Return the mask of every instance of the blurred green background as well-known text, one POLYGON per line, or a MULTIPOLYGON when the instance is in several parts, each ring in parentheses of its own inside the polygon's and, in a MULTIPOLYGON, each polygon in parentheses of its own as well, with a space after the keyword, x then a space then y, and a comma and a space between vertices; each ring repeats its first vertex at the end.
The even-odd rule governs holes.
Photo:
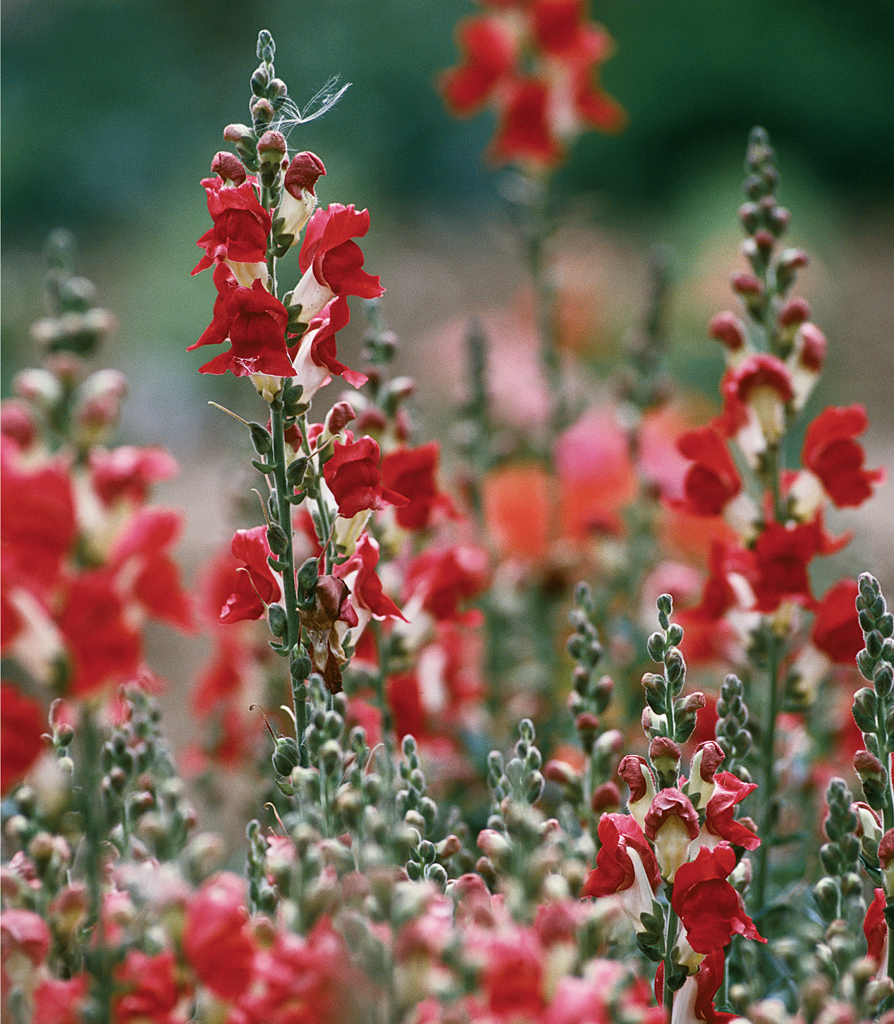
MULTIPOLYGON (((407 370, 430 372, 420 391, 423 401, 445 393, 445 369, 426 342, 449 320, 515 303, 525 277, 500 189, 505 178, 481 159, 494 125, 489 113, 459 122, 447 116, 433 85, 439 72, 455 63, 454 25, 477 8, 467 0, 333 0, 224 4, 217 0, 55 0, 51 3, 5 0, 2 13, 3 391, 14 371, 32 362, 27 327, 41 312, 41 246, 51 228, 68 227, 79 237, 82 268, 120 319, 120 330, 103 356, 130 376, 132 393, 123 429, 126 440, 166 443, 188 467, 186 505, 224 484, 208 470, 205 455, 219 441, 235 441, 234 426, 208 411, 207 398, 257 413, 245 382, 198 376, 199 354, 184 352, 209 322, 214 291, 209 276, 189 277, 208 219, 201 185, 226 123, 246 120, 258 29, 269 28, 277 43, 276 70, 301 106, 335 73, 352 86, 333 112, 292 132, 292 148, 318 151, 329 171, 318 190, 322 199, 370 207, 373 227, 364 245, 368 268, 386 284, 385 318, 401 337, 407 370)), ((721 356, 704 337, 707 319, 731 301, 724 283, 738 264, 736 219, 745 144, 750 127, 763 124, 780 156, 783 200, 793 211, 792 243, 808 247, 814 262, 803 289, 830 341, 829 375, 822 396, 838 404, 863 400, 874 420, 867 442, 871 464, 891 460, 892 309, 894 210, 894 7, 890 0, 752 0, 730 4, 697 0, 597 0, 590 10, 618 42, 616 54, 603 66, 602 83, 629 111, 629 128, 618 137, 585 136, 556 184, 589 227, 578 243, 580 260, 605 266, 600 293, 605 332, 619 338, 637 322, 648 248, 663 241, 676 252, 675 366, 715 394, 721 356)), ((890 483, 867 514, 891 526, 890 483)))

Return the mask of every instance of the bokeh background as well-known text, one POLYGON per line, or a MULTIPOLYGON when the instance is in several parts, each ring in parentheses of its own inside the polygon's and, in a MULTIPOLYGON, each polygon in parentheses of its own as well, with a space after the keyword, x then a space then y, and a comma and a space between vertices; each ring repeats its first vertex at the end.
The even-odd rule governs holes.
MULTIPOLYGON (((214 0, 4 0, 2 12, 2 162, 3 384, 32 360, 27 327, 41 312, 42 247, 49 230, 65 226, 79 238, 81 266, 121 323, 103 361, 122 368, 132 382, 122 439, 167 445, 181 461, 184 474, 160 496, 188 509, 184 559, 194 567, 233 527, 231 498, 244 488, 228 452, 245 444, 237 424, 207 406, 209 398, 258 419, 256 399, 244 381, 199 376, 200 354, 185 352, 209 322, 214 292, 210 276, 189 277, 208 218, 201 179, 229 121, 246 121, 258 29, 269 28, 277 43, 276 70, 300 106, 335 74, 352 85, 333 112, 292 132, 291 146, 320 153, 329 173, 319 186, 320 199, 370 208, 373 228, 364 244, 368 269, 383 277, 385 319, 402 341, 399 368, 418 377, 421 441, 438 435, 461 379, 458 352, 447 344, 474 311, 503 322, 525 304, 523 263, 505 200, 506 176, 481 158, 494 127, 489 113, 461 122, 447 116, 434 86, 438 73, 456 62, 455 23, 476 9, 470 0, 245 0, 233 5, 214 0)), ((595 0, 590 13, 614 35, 618 51, 603 67, 602 83, 629 111, 629 128, 618 137, 584 136, 556 184, 572 215, 562 237, 565 282, 579 293, 587 352, 598 372, 608 373, 624 338, 640 317, 649 249, 666 243, 674 255, 672 368, 685 383, 715 398, 721 354, 705 335, 709 316, 731 303, 727 277, 739 267, 737 218, 745 143, 751 126, 764 125, 781 158, 783 202, 793 210, 792 243, 806 247, 813 261, 801 287, 830 342, 829 370, 814 404, 864 402, 869 409, 868 463, 893 465, 891 384, 894 374, 894 7, 889 0, 751 0, 746 4, 699 0, 595 0)), ((894 501, 891 482, 856 516, 855 570, 872 567, 891 593, 894 501)), ((338 342, 346 362, 357 351, 359 326, 338 342)))

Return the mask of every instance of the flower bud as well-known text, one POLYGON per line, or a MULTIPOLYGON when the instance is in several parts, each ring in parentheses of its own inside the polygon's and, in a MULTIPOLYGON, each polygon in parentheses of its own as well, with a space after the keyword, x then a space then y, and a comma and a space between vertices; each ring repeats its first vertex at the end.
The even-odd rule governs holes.
POLYGON ((226 182, 238 187, 246 180, 247 174, 244 166, 237 156, 227 151, 219 151, 211 161, 211 172, 222 178, 226 182))

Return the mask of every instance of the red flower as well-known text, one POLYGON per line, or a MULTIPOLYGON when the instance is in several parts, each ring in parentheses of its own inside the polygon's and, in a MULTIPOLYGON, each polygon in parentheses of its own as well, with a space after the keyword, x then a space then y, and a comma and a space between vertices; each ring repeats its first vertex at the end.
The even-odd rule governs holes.
POLYGON ((729 501, 742 490, 742 482, 724 439, 718 431, 709 426, 685 432, 678 440, 677 446, 681 454, 694 462, 686 472, 684 483, 684 498, 673 501, 672 506, 698 515, 709 516, 721 514, 729 501))
POLYGON ((456 514, 453 504, 448 496, 438 491, 436 477, 440 449, 438 443, 434 441, 413 449, 404 447, 393 450, 383 457, 381 465, 382 480, 385 485, 408 498, 408 504, 396 510, 396 520, 401 527, 411 530, 419 530, 428 527, 436 511, 443 510, 449 514, 456 514))
POLYGON ((226 260, 234 262, 259 262, 266 259, 267 241, 272 222, 271 214, 258 202, 253 185, 249 180, 238 186, 227 186, 220 177, 202 180, 202 185, 206 188, 209 211, 215 224, 196 243, 206 251, 191 273, 196 274, 216 263, 221 263, 226 260))
POLYGON ((814 646, 821 651, 835 664, 853 665, 857 655, 865 645, 856 610, 858 587, 854 580, 842 580, 828 591, 821 600, 816 610, 811 636, 814 646))
POLYGON ((865 456, 861 445, 853 439, 864 432, 868 424, 865 410, 860 404, 844 408, 828 407, 807 426, 802 454, 803 464, 819 478, 823 488, 837 507, 858 506, 872 495, 873 485, 883 483, 886 474, 883 468, 868 470, 863 468, 865 456))
POLYGON ((596 25, 586 21, 584 0, 509 0, 492 13, 460 21, 456 39, 463 56, 461 65, 443 74, 440 84, 446 103, 458 115, 470 114, 489 103, 496 108, 498 127, 489 155, 499 162, 519 162, 541 168, 556 166, 563 157, 567 143, 587 127, 613 132, 624 125, 624 111, 595 83, 593 69, 611 53, 611 39, 596 25))
POLYGON ((118 500, 127 499, 136 505, 146 502, 151 484, 173 478, 178 472, 177 463, 169 453, 161 448, 149 447, 121 446, 110 451, 97 447, 91 449, 88 456, 91 482, 94 490, 104 505, 109 506, 118 500))
POLYGON ((71 677, 68 684, 68 692, 75 695, 86 695, 106 686, 127 682, 135 676, 141 664, 142 652, 141 634, 129 620, 125 604, 118 592, 112 574, 107 570, 94 570, 80 575, 71 582, 64 600, 58 621, 72 665, 71 677))
POLYGON ((728 436, 734 435, 751 422, 758 426, 763 437, 764 445, 758 446, 753 442, 751 446, 760 451, 768 443, 776 442, 784 429, 784 406, 794 399, 794 387, 788 368, 778 357, 763 353, 748 356, 727 371, 721 383, 725 409, 713 424, 728 436))
POLYGON ((736 856, 730 845, 723 841, 711 850, 701 847, 695 860, 680 865, 675 874, 671 903, 687 932, 687 939, 694 952, 709 954, 726 946, 734 933, 765 942, 746 913, 739 895, 727 880, 736 863, 736 856))
POLYGON ((292 376, 294 371, 285 340, 288 312, 275 296, 269 293, 260 280, 255 280, 250 289, 239 285, 229 268, 222 263, 214 272, 214 281, 219 293, 215 303, 212 322, 196 343, 189 347, 188 351, 207 344, 217 344, 229 341, 231 347, 200 368, 200 372, 220 374, 230 370, 237 376, 256 374, 268 374, 274 376, 292 376))
POLYGON ((281 587, 267 561, 270 551, 266 536, 266 526, 260 526, 247 530, 236 530, 231 545, 232 554, 244 565, 236 570, 232 591, 226 600, 220 612, 220 622, 232 622, 259 618, 265 614, 267 605, 278 602, 281 596, 281 587))
POLYGON ((580 894, 583 897, 599 897, 617 893, 631 887, 635 881, 635 866, 629 855, 629 849, 637 850, 653 892, 657 889, 660 882, 658 865, 651 847, 641 829, 632 816, 618 813, 608 813, 601 816, 598 827, 598 834, 601 845, 596 858, 596 866, 589 876, 580 894))
POLYGON ((365 436, 354 442, 349 442, 343 445, 336 441, 333 445, 333 454, 324 466, 324 478, 336 501, 341 517, 350 518, 365 509, 381 509, 390 504, 400 507, 408 503, 408 498, 382 485, 379 467, 380 450, 377 441, 365 436))
POLYGON ((248 926, 248 914, 245 903, 245 880, 234 874, 222 871, 206 881, 191 900, 186 910, 183 934, 183 952, 201 981, 216 995, 225 1000, 234 1000, 245 992, 251 979, 256 951, 248 926))
POLYGON ((340 376, 352 386, 358 388, 367 382, 367 376, 346 366, 337 359, 336 332, 345 327, 350 320, 350 311, 346 298, 340 296, 331 300, 312 321, 299 342, 289 350, 295 368, 294 373, 304 390, 304 397, 310 399, 328 380, 330 374, 340 376))
POLYGON ((299 267, 303 276, 290 299, 290 306, 300 305, 305 322, 316 316, 334 296, 356 295, 365 298, 375 298, 385 293, 377 277, 363 271, 364 255, 353 238, 365 236, 371 226, 368 210, 357 212, 353 204, 346 206, 336 203, 315 212, 308 223, 299 257, 299 267))
POLYGON ((486 556, 483 550, 469 545, 455 545, 450 547, 424 550, 409 566, 405 580, 405 595, 407 599, 414 597, 420 600, 425 611, 438 620, 451 620, 471 624, 480 622, 480 613, 473 611, 463 613, 459 609, 459 603, 478 594, 486 584, 486 556))
POLYGON ((887 899, 883 888, 874 888, 874 897, 867 910, 864 921, 863 929, 867 944, 867 954, 879 968, 886 960, 886 945, 889 940, 888 929, 884 914, 887 899))
POLYGON ((151 956, 137 949, 130 949, 124 962, 116 972, 116 981, 128 991, 115 998, 115 1021, 119 1024, 142 1024, 145 1020, 161 1024, 174 1024, 176 1018, 173 1012, 181 998, 175 974, 176 964, 174 954, 169 950, 151 956))
POLYGON ((88 977, 82 973, 69 980, 48 979, 41 982, 34 991, 32 1024, 82 1024, 88 990, 88 977))
POLYGON ((792 525, 783 525, 774 521, 767 523, 757 540, 753 548, 754 577, 752 581, 757 610, 766 613, 774 612, 783 601, 792 601, 813 609, 817 604, 811 592, 808 564, 816 555, 832 553, 841 543, 834 541, 824 532, 821 519, 818 513, 811 522, 792 525))
POLYGON ((735 806, 757 788, 757 784, 743 782, 729 772, 724 771, 713 774, 714 791, 707 804, 705 826, 708 832, 729 842, 749 850, 755 850, 760 844, 760 838, 744 825, 733 818, 735 806))
POLYGON ((354 554, 343 563, 335 567, 334 576, 348 582, 354 603, 367 610, 377 619, 392 618, 400 618, 406 620, 400 610, 384 592, 381 581, 374 569, 379 560, 379 545, 365 532, 358 541, 354 554))
POLYGON ((192 631, 193 625, 190 601, 181 584, 179 567, 167 552, 178 538, 182 525, 182 515, 177 511, 160 508, 143 508, 132 518, 121 535, 116 540, 109 555, 109 564, 119 577, 131 580, 130 595, 153 617, 179 627, 186 631, 192 631))
POLYGON ((42 734, 47 730, 46 716, 41 705, 36 701, 22 694, 16 686, 5 681, 0 686, 0 742, 0 793, 4 793, 22 778, 43 750, 42 734))

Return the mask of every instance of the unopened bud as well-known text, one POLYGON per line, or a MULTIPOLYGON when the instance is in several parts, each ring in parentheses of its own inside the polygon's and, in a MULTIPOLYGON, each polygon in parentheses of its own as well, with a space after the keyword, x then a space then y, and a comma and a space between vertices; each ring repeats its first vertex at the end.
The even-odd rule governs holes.
POLYGON ((240 185, 245 181, 247 176, 245 167, 236 155, 226 151, 219 151, 211 161, 211 172, 220 176, 224 181, 228 181, 236 186, 240 185))

